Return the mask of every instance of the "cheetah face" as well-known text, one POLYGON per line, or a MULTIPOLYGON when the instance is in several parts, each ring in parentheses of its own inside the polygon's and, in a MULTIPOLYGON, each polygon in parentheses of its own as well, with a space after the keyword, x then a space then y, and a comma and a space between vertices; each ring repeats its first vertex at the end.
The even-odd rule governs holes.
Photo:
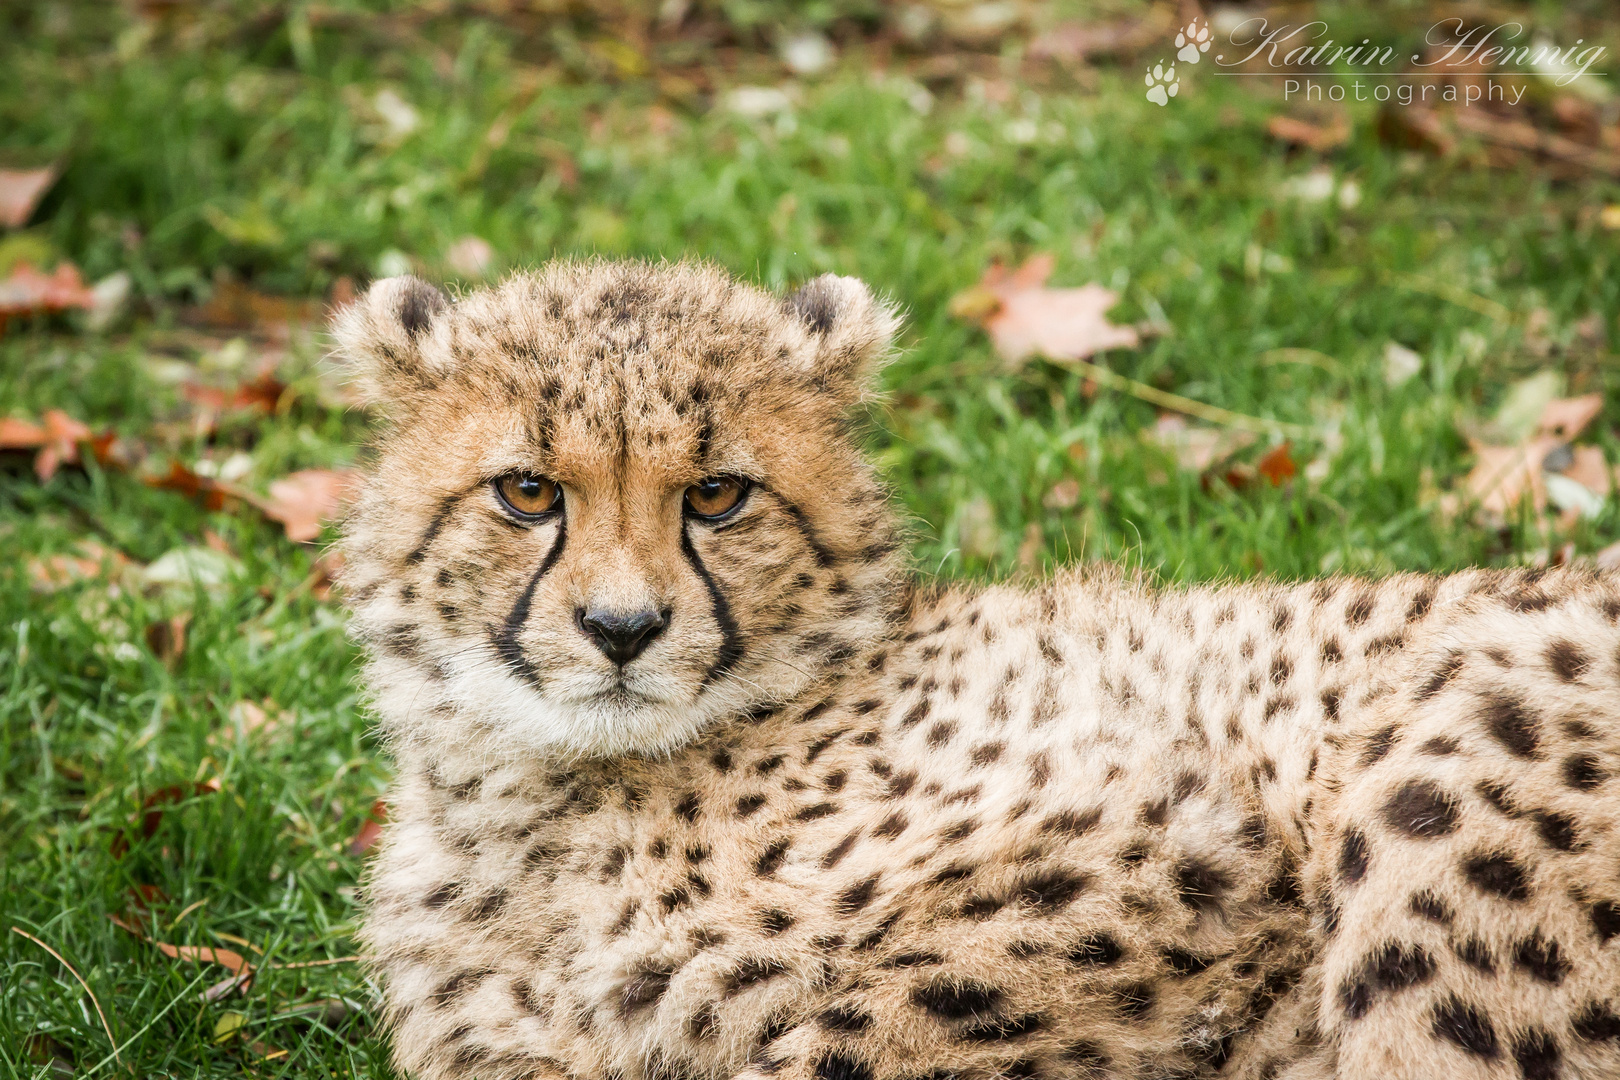
POLYGON ((432 287, 410 278, 381 281, 337 320, 340 349, 391 423, 378 441, 377 461, 345 531, 346 578, 385 721, 396 728, 505 755, 527 752, 596 756, 665 751, 688 740, 708 724, 796 694, 854 641, 882 632, 896 549, 883 492, 845 432, 845 416, 862 395, 872 362, 887 348, 894 316, 854 280, 821 277, 784 302, 705 268, 565 263, 451 304, 432 287))

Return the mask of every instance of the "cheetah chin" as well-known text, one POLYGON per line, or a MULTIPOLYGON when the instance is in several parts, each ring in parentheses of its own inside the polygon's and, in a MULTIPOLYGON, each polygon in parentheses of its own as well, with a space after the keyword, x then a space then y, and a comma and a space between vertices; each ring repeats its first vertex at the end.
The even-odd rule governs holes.
POLYGON ((410 277, 380 281, 336 318, 340 357, 382 418, 369 477, 344 527, 344 586, 381 730, 397 766, 385 836, 365 881, 364 947, 384 990, 395 1063, 422 1080, 1126 1080, 1393 1080, 1616 1077, 1620 1058, 1620 581, 1573 569, 1163 588, 1105 568, 1065 572, 1032 587, 929 584, 913 576, 888 492, 860 450, 854 424, 898 325, 895 310, 854 279, 822 276, 782 300, 705 266, 562 262, 454 300, 410 277))

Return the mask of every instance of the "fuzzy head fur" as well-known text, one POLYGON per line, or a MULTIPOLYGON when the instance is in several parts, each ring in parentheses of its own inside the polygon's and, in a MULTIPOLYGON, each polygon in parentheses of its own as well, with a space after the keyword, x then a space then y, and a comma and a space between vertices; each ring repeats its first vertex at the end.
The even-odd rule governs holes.
POLYGON ((356 633, 369 645, 371 682, 389 734, 507 758, 515 754, 591 757, 668 752, 712 723, 794 697, 859 642, 891 632, 901 571, 898 542, 885 491, 863 459, 846 422, 890 347, 897 314, 854 279, 823 275, 784 301, 705 266, 566 262, 454 301, 414 277, 381 280, 335 321, 339 350, 356 383, 389 420, 343 540, 356 633), (594 643, 579 621, 584 612, 662 612, 668 624, 639 656, 619 666, 594 643), (563 489, 563 509, 538 522, 521 522, 503 508, 492 483, 512 472, 548 477, 563 489), (716 475, 746 478, 752 487, 735 515, 713 524, 684 512, 683 493, 696 482, 716 475))

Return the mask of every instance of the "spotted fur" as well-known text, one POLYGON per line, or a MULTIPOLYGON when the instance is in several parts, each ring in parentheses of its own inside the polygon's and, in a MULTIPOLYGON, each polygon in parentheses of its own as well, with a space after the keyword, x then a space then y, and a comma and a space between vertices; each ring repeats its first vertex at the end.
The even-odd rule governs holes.
POLYGON ((860 455, 847 424, 894 332, 894 313, 853 280, 822 277, 785 302, 703 267, 562 263, 453 302, 409 278, 381 282, 338 319, 340 350, 388 420, 345 540, 354 631, 368 646, 367 678, 397 770, 385 839, 366 885, 365 943, 386 992, 396 1063, 412 1077, 577 1080, 1129 1078, 1580 1078, 1620 1074, 1620 584, 1571 570, 1161 589, 1103 570, 1064 573, 1036 587, 929 587, 911 579, 887 493, 860 455), (605 657, 575 619, 587 606, 667 611, 667 629, 622 668, 605 657), (557 478, 566 493, 561 513, 526 524, 501 511, 490 481, 515 469, 557 478), (747 476, 754 487, 736 516, 714 525, 681 514, 681 491, 710 475, 747 476))

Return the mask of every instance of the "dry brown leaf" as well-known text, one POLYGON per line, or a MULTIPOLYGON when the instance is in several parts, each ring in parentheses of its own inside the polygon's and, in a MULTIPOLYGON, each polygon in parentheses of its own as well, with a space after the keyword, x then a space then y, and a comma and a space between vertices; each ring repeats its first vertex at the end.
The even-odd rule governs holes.
POLYGON ((0 225, 9 228, 19 228, 26 224, 41 198, 54 182, 57 174, 54 166, 28 170, 0 169, 0 225))
POLYGON ((166 619, 154 621, 146 627, 144 636, 149 649, 160 661, 171 666, 185 653, 187 629, 193 615, 188 611, 174 615, 166 619))
POLYGON ((192 382, 183 383, 180 388, 181 395, 193 403, 217 412, 258 409, 267 412, 275 412, 287 387, 270 373, 264 373, 252 380, 228 390, 192 382))
POLYGON ((1552 400, 1544 407, 1538 426, 1538 434, 1567 442, 1577 437, 1603 409, 1603 396, 1598 393, 1591 393, 1580 397, 1552 400))
POLYGON ((1573 463, 1562 471, 1564 476, 1574 480, 1599 496, 1607 496, 1612 488, 1613 479, 1603 448, 1595 446, 1572 447, 1573 463))
POLYGON ((103 576, 116 577, 127 567, 133 565, 131 560, 120 551, 107 547, 91 538, 76 541, 73 551, 32 559, 26 564, 31 587, 40 592, 51 592, 81 581, 99 578, 103 576))
POLYGON ((1063 23, 1034 38, 1029 44, 1028 55, 1036 59, 1053 59, 1071 63, 1083 61, 1090 57, 1130 53, 1158 44, 1170 34, 1174 16, 1171 8, 1152 8, 1148 17, 1103 23, 1063 23))
POLYGON ((1183 417, 1168 413, 1160 416, 1154 427, 1143 432, 1143 437, 1163 448, 1174 456, 1179 467, 1192 472, 1201 473, 1224 461, 1232 455, 1252 444, 1257 437, 1253 432, 1230 428, 1196 428, 1189 425, 1183 417))
POLYGON ((266 516, 283 524, 288 538, 296 542, 308 542, 319 538, 322 523, 335 516, 361 476, 356 470, 327 470, 315 469, 296 472, 271 483, 268 499, 255 501, 266 516))
POLYGON ((255 969, 241 954, 229 949, 193 946, 178 946, 152 938, 137 926, 114 914, 108 914, 113 923, 171 958, 196 963, 214 963, 224 967, 232 973, 229 977, 208 987, 201 996, 204 1001, 218 1001, 234 991, 245 993, 252 982, 255 969))
POLYGON ((1465 480, 1465 488, 1469 496, 1486 512, 1498 518, 1506 518, 1527 496, 1537 513, 1545 509, 1547 498, 1545 484, 1542 478, 1542 466, 1546 455, 1561 444, 1561 440, 1546 436, 1536 436, 1519 446, 1512 447, 1492 446, 1475 441, 1471 444, 1478 460, 1465 480))
MULTIPOLYGON (((991 297, 997 302, 995 308, 981 320, 1003 360, 1012 367, 1035 352, 1054 360, 1081 359, 1107 349, 1136 347, 1141 343, 1136 329, 1109 323, 1105 313, 1119 301, 1116 293, 1094 283, 1078 288, 1050 289, 1044 284, 1056 264, 1053 255, 1035 254, 1014 272, 996 263, 987 269, 977 286, 963 297, 991 297)), ((975 306, 960 297, 955 310, 972 311, 975 306)))
POLYGON ((388 812, 386 803, 380 799, 375 801, 367 818, 348 847, 348 854, 353 857, 359 857, 369 850, 376 842, 381 834, 383 824, 387 822, 388 812))
POLYGON ((26 263, 18 263, 7 277, 0 280, 0 333, 9 317, 36 314, 50 314, 72 309, 88 309, 94 306, 94 294, 84 284, 76 266, 64 260, 49 276, 26 263))
POLYGON ((1289 116, 1279 114, 1271 117, 1267 122, 1267 131, 1273 137, 1282 141, 1302 145, 1317 151, 1326 151, 1348 143, 1351 136, 1351 130, 1348 120, 1341 117, 1328 126, 1322 126, 1289 116))

